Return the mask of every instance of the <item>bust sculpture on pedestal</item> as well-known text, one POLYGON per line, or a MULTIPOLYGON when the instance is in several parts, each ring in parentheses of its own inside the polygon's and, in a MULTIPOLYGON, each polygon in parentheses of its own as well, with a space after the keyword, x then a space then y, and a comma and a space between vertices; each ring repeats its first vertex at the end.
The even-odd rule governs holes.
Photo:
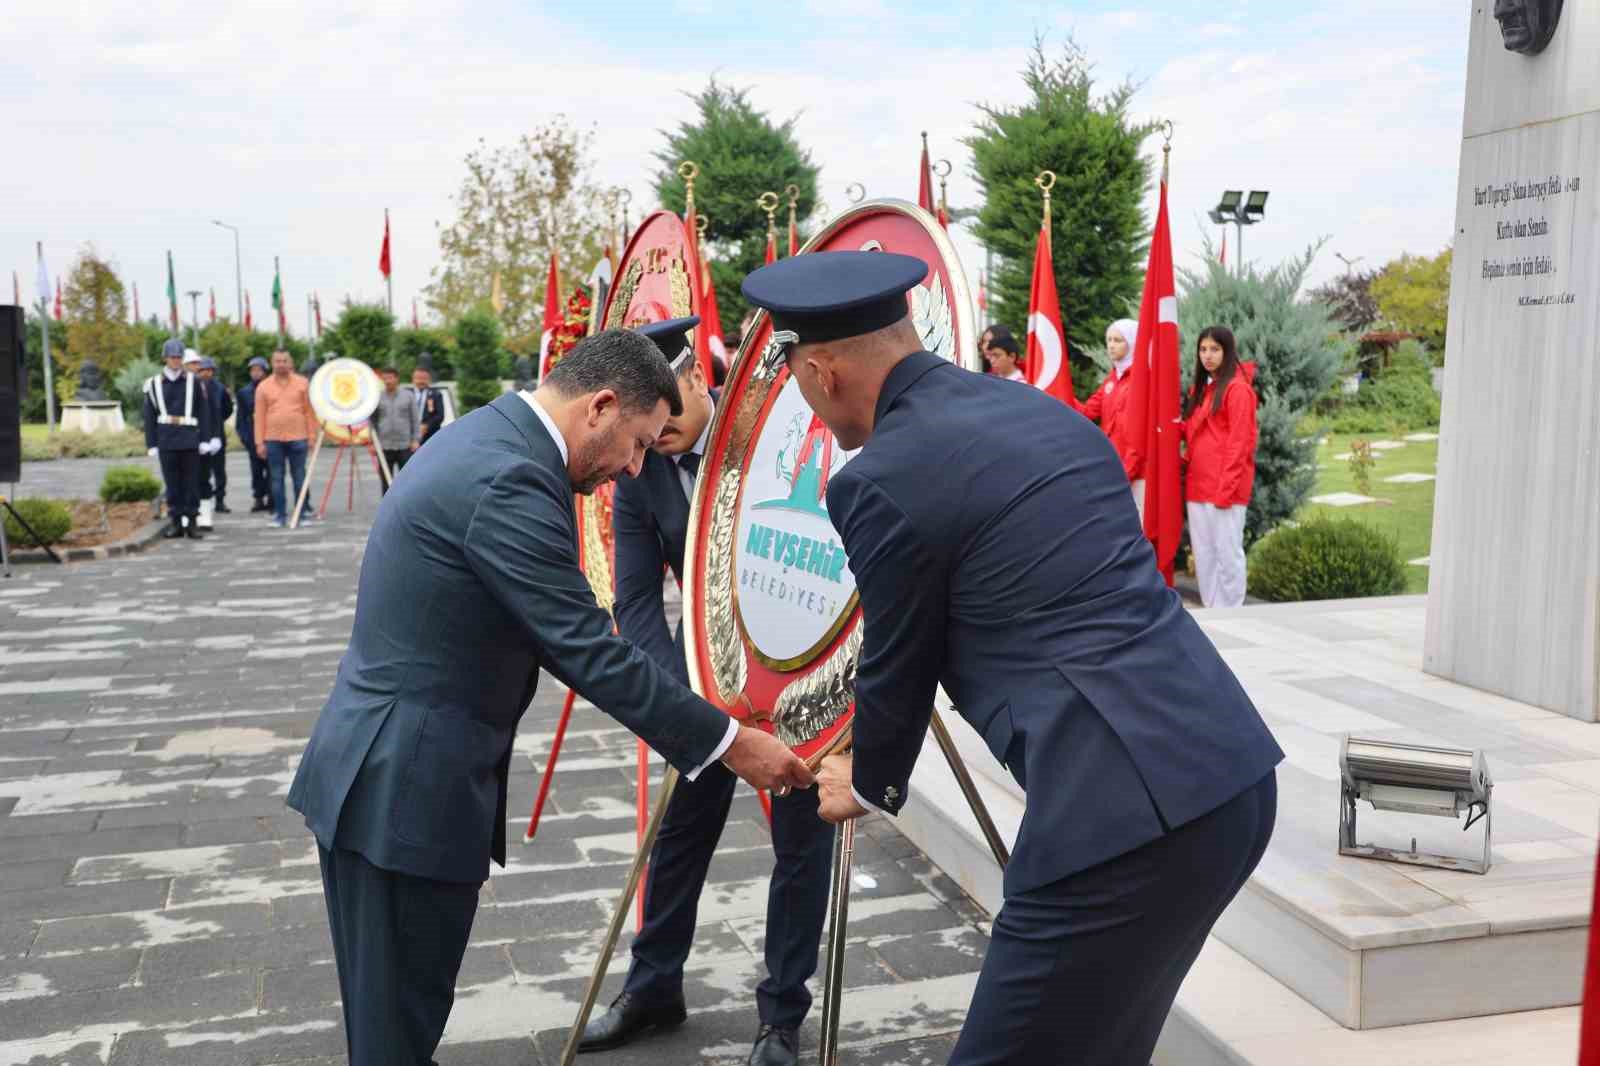
POLYGON ((86 359, 80 368, 78 384, 74 399, 81 401, 106 401, 108 398, 101 388, 102 376, 100 369, 92 359, 86 359))

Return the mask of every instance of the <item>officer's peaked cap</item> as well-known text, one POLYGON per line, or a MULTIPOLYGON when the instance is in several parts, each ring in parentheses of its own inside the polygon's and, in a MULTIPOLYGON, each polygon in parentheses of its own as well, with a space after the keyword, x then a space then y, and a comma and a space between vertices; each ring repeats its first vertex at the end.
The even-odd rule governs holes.
POLYGON ((687 332, 699 324, 701 320, 697 315, 641 325, 635 331, 650 340, 658 347, 671 366, 674 373, 681 373, 694 358, 694 349, 687 337, 687 332))
POLYGON ((769 264, 746 277, 741 288, 748 301, 769 311, 775 331, 788 329, 798 335, 799 343, 822 342, 866 334, 899 321, 909 313, 905 293, 925 279, 929 268, 924 261, 913 256, 879 251, 837 251, 798 255, 769 264))

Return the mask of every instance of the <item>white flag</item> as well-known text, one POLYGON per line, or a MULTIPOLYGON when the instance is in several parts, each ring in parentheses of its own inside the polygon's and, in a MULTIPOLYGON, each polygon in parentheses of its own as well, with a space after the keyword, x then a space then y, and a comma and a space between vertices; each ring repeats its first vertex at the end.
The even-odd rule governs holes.
POLYGON ((48 307, 52 298, 52 289, 42 248, 42 241, 38 246, 37 288, 39 299, 42 305, 48 307))

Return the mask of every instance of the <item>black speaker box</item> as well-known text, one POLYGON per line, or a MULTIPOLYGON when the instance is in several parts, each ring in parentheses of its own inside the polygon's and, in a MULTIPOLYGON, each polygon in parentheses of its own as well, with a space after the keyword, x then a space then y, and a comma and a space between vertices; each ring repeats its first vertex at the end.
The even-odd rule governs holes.
POLYGON ((20 307, 0 304, 0 483, 11 483, 20 480, 21 443, 21 402, 27 386, 24 341, 24 310, 20 307))

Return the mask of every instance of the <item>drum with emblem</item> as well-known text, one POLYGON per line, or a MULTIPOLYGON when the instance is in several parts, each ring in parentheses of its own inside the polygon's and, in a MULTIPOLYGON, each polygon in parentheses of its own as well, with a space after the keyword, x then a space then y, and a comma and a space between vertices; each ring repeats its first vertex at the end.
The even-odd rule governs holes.
MULTIPOLYGON (((767 314, 759 311, 731 368, 714 419, 692 502, 685 562, 684 616, 689 676, 697 692, 729 713, 775 734, 812 766, 849 742, 855 672, 861 645, 861 614, 845 548, 826 514, 826 484, 855 454, 840 448, 806 403, 785 367, 762 358, 772 333, 767 314)), ((978 372, 970 289, 953 245, 934 217, 906 201, 882 200, 859 204, 829 222, 801 251, 882 250, 916 256, 929 265, 928 277, 907 294, 909 313, 927 350, 978 372)))

